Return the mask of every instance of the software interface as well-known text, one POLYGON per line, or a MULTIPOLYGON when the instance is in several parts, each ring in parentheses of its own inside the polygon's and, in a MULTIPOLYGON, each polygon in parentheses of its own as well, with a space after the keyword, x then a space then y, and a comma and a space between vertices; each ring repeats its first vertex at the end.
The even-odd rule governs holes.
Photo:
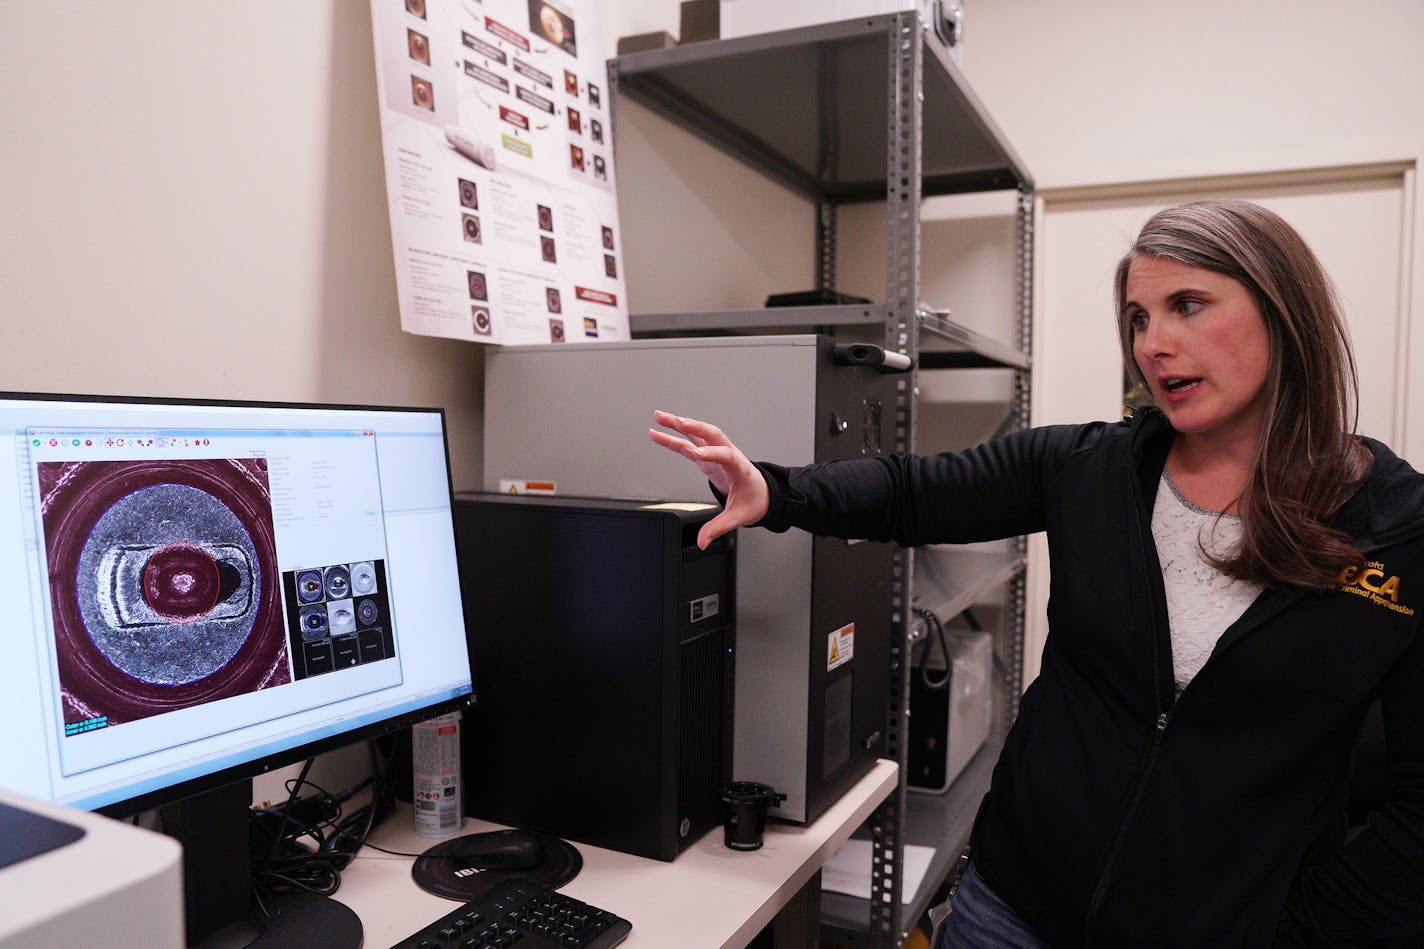
POLYGON ((17 748, 0 757, 0 784, 34 795, 93 809, 471 692, 455 557, 443 430, 439 413, 345 409, 59 402, 0 398, 0 434, 14 449, 0 456, 0 591, 11 627, 0 679, 17 748))

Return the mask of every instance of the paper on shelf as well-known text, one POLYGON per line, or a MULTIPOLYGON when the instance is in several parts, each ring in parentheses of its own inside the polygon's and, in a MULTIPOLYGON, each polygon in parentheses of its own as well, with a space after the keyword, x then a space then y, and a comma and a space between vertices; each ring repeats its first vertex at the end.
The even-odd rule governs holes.
MULTIPOLYGON (((825 864, 822 871, 822 889, 869 900, 871 894, 871 875, 872 841, 850 838, 825 864)), ((903 849, 902 904, 910 903, 921 886, 935 851, 930 847, 908 844, 903 849)))

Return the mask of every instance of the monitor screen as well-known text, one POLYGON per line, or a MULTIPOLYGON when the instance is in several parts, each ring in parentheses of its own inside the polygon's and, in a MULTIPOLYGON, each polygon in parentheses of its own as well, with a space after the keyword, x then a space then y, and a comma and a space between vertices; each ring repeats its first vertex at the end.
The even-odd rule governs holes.
POLYGON ((85 809, 124 814, 183 797, 468 703, 472 690, 455 548, 444 418, 439 410, 170 401, 0 394, 0 483, 0 596, 7 622, 0 686, 8 713, 0 786, 85 809))

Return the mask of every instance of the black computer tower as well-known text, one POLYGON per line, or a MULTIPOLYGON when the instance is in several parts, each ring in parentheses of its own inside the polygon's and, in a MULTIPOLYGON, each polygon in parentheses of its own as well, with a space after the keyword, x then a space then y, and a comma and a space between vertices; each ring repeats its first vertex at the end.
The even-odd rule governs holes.
POLYGON ((709 505, 652 505, 645 502, 494 494, 458 494, 455 507, 463 596, 479 701, 465 713, 461 754, 469 815, 642 856, 670 860, 721 820, 720 786, 731 779, 734 652, 734 535, 721 539, 703 552, 696 547, 697 530, 717 510, 709 505))

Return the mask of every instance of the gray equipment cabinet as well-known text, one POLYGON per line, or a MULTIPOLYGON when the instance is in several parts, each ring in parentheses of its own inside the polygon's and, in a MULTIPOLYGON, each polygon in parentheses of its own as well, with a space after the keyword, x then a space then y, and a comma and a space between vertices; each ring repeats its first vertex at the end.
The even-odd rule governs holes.
MULTIPOLYGON (((913 369, 895 383, 894 451, 915 451, 919 373, 1000 367, 1014 376, 1001 431, 1020 429, 1028 424, 1033 192, 1032 179, 967 83, 948 51, 913 11, 626 55, 610 61, 610 86, 616 96, 634 100, 815 203, 817 288, 835 289, 837 207, 874 201, 885 204, 885 299, 871 305, 824 305, 734 311, 633 315, 632 332, 639 337, 766 332, 801 327, 867 342, 869 336, 912 359, 913 369), (1013 339, 1005 344, 944 319, 921 299, 921 198, 986 190, 1016 192, 1013 339)), ((896 552, 886 753, 900 764, 901 784, 860 833, 872 840, 871 899, 821 894, 822 936, 833 944, 898 947, 950 872, 964 844, 1008 725, 1015 717, 1022 684, 1025 543, 1022 537, 989 554, 938 548, 896 552), (995 630, 995 651, 1000 667, 994 725, 987 743, 944 794, 908 793, 906 781, 911 654, 926 631, 915 610, 928 609, 945 622, 996 590, 1003 594, 1003 618, 995 630), (903 852, 908 843, 934 847, 934 858, 917 892, 902 899, 903 852)))

